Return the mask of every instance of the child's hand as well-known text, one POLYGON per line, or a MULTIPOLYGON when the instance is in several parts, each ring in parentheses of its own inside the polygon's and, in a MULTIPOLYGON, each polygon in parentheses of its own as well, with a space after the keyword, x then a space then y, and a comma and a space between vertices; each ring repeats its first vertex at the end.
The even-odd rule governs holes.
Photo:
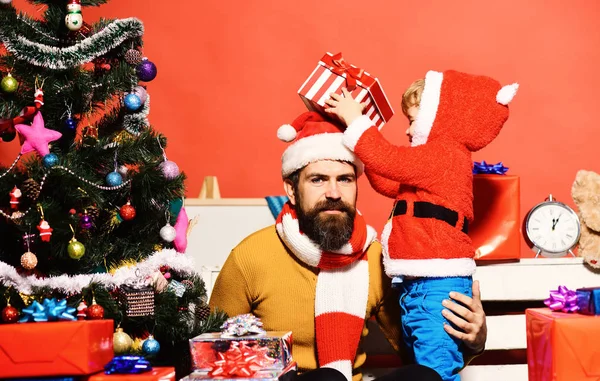
POLYGON ((330 107, 325 109, 325 112, 332 114, 337 115, 344 124, 348 126, 357 118, 361 116, 366 107, 366 103, 359 103, 353 99, 351 93, 344 88, 342 89, 343 95, 332 93, 331 98, 326 100, 325 103, 330 107))

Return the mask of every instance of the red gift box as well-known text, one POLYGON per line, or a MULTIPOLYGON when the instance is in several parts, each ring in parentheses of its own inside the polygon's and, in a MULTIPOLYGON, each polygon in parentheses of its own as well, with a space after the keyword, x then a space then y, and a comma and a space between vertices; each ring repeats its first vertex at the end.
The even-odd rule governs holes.
POLYGON ((475 255, 475 260, 504 260, 520 258, 520 180, 519 176, 487 174, 475 174, 473 180, 473 186, 474 198, 473 202, 474 210, 474 221, 469 226, 469 235, 476 250, 475 255))
POLYGON ((573 313, 553 312, 548 308, 526 309, 527 343, 527 353, 529 377, 529 381, 597 381, 600 377, 600 353, 597 348, 600 340, 600 316, 589 316, 573 313))
POLYGON ((21 323, 0 325, 0 376, 7 377, 60 376, 89 375, 99 371, 114 358, 113 347, 113 320, 91 320, 84 321, 21 323))
POLYGON ((393 115, 394 111, 377 78, 357 67, 346 62, 340 53, 333 55, 327 52, 322 58, 312 73, 298 91, 301 98, 309 110, 323 113, 325 106, 325 101, 329 98, 331 93, 341 94, 344 86, 352 93, 353 98, 360 102, 366 102, 367 106, 364 112, 380 130, 393 115))
POLYGON ((155 367, 150 371, 139 374, 115 374, 107 375, 103 372, 91 376, 85 381, 175 381, 176 373, 174 367, 155 367))

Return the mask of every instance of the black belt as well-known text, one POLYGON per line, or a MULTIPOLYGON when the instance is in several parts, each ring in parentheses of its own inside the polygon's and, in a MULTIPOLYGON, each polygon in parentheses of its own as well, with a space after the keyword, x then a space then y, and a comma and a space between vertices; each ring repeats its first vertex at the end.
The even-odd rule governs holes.
MULTIPOLYGON (((419 218, 434 218, 445 222, 454 227, 456 227, 458 220, 458 213, 448 208, 427 202, 421 201, 417 201, 413 203, 413 216, 419 218)), ((403 215, 407 213, 407 202, 404 200, 400 200, 396 202, 393 213, 393 216, 403 215)), ((466 217, 464 217, 462 230, 466 235, 468 232, 468 221, 466 217)))

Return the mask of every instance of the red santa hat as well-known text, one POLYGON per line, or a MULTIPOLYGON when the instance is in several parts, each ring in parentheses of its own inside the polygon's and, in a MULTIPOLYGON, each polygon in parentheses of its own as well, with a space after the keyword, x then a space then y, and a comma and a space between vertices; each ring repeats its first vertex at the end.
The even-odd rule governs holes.
POLYGON ((428 71, 425 77, 425 83, 419 107, 419 112, 414 123, 414 132, 412 140, 412 146, 422 145, 433 139, 449 139, 457 141, 473 152, 483 148, 497 136, 509 115, 508 105, 516 95, 519 85, 515 83, 503 86, 496 80, 486 76, 469 74, 452 70, 448 70, 444 72, 428 71))
POLYGON ((285 142, 290 142, 294 141, 284 152, 282 158, 282 175, 284 179, 291 174, 313 162, 324 160, 332 160, 348 162, 355 165, 357 177, 361 175, 363 171, 363 165, 356 155, 344 146, 342 142, 343 132, 340 127, 325 118, 320 114, 316 112, 305 112, 299 116, 290 124, 283 125, 278 129, 277 134, 278 138, 285 142))

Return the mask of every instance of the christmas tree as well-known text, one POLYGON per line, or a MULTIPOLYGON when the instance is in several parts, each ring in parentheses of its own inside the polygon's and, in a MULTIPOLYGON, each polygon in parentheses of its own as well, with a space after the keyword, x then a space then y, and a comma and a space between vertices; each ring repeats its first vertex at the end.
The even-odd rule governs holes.
POLYGON ((21 152, 13 162, 0 166, 0 307, 3 323, 34 319, 24 309, 35 301, 41 302, 48 297, 67 301, 68 306, 76 308, 79 318, 109 318, 115 321, 115 352, 153 354, 155 363, 176 365, 183 375, 189 363, 186 357, 188 339, 203 332, 218 331, 225 317, 221 314, 209 315, 204 285, 185 252, 190 222, 183 206, 185 176, 165 154, 166 138, 151 127, 148 118, 150 107, 149 83, 157 76, 157 66, 141 55, 143 23, 135 18, 99 21, 91 26, 83 21, 81 7, 102 5, 108 0, 29 0, 46 6, 43 18, 38 21, 16 10, 9 0, 0 0, 0 73, 2 78, 0 93, 0 145, 21 144, 21 152))

